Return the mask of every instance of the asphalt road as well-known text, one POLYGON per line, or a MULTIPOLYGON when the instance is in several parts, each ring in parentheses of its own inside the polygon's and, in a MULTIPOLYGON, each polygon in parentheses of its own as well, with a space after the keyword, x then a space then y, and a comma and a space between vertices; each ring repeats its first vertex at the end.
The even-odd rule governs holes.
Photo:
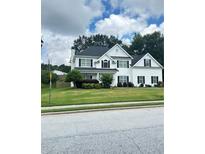
POLYGON ((42 154, 139 154, 160 154, 164 153, 163 109, 163 107, 158 108, 133 109, 123 110, 103 111, 82 113, 68 114, 56 115, 42 116, 42 154))

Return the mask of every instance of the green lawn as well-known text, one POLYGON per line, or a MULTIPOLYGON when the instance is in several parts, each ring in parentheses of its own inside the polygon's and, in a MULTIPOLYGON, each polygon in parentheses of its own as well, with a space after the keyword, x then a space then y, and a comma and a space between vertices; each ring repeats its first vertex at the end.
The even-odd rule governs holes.
POLYGON ((52 89, 52 93, 51 102, 49 105, 48 100, 49 88, 42 88, 41 97, 41 105, 44 106, 64 105, 79 104, 101 103, 129 101, 133 101, 152 100, 162 100, 164 97, 163 92, 163 88, 123 88, 103 89, 82 89, 62 88, 56 88, 52 89))

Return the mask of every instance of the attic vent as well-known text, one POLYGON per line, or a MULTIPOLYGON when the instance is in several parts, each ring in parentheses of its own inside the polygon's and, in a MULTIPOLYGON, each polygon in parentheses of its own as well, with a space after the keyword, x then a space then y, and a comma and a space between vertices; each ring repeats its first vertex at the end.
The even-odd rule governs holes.
POLYGON ((118 52, 118 49, 116 49, 116 52, 118 52))

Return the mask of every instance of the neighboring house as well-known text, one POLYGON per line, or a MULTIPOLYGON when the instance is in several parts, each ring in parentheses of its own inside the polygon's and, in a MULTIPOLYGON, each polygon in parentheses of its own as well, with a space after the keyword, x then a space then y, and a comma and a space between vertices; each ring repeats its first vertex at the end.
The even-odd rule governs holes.
POLYGON ((57 74, 58 76, 62 76, 68 74, 66 73, 58 70, 54 70, 53 73, 57 74))
POLYGON ((141 55, 130 56, 118 43, 111 48, 96 46, 92 46, 84 50, 79 52, 71 51, 71 69, 76 69, 80 71, 85 79, 96 79, 100 81, 101 74, 105 73, 109 73, 113 74, 113 79, 112 86, 117 86, 117 83, 132 82, 135 86, 139 86, 141 83, 146 84, 154 86, 156 84, 160 81, 162 81, 162 74, 163 66, 148 53, 141 55))

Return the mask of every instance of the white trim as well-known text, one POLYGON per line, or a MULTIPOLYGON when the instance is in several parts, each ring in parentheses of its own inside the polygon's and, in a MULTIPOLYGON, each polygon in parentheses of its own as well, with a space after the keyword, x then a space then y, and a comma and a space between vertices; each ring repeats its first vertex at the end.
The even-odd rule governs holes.
POLYGON ((104 55, 97 59, 97 61, 100 61, 103 57, 104 56, 106 55, 109 59, 110 57, 110 60, 115 61, 117 61, 105 53, 104 55))
MULTIPOLYGON (((148 55, 149 56, 150 56, 153 61, 155 61, 163 70, 163 66, 155 59, 151 56, 152 55, 148 53, 146 54, 141 58, 140 59, 140 60, 138 60, 138 62, 136 62, 132 67, 132 68, 138 63, 139 63, 139 61, 142 61, 141 60, 142 58, 148 55)), ((146 67, 149 68, 153 68, 151 67, 146 67)))
POLYGON ((129 57, 132 59, 134 58, 126 52, 119 44, 117 44, 115 45, 106 52, 100 57, 97 59, 99 59, 105 55, 107 55, 108 52, 112 49, 117 46, 129 57))

